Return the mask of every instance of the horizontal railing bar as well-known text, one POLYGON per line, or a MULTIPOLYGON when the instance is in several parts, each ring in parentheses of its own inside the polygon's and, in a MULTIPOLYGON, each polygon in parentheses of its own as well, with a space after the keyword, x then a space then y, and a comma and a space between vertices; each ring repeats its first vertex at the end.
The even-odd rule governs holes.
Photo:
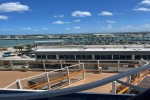
POLYGON ((125 82, 123 82, 119 80, 116 81, 121 84, 122 84, 131 88, 133 88, 141 92, 145 91, 147 89, 144 88, 132 85, 125 82))

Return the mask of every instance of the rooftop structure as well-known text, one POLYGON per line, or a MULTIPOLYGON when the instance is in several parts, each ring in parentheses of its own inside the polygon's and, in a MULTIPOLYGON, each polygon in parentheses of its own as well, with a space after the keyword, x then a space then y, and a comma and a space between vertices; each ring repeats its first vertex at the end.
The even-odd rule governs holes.
POLYGON ((150 48, 149 46, 145 46, 141 45, 137 46, 133 45, 134 46, 125 46, 121 45, 119 46, 115 45, 111 46, 78 46, 72 45, 74 46, 39 46, 35 51, 36 58, 37 60, 42 59, 60 60, 94 60, 128 60, 140 60, 142 58, 146 60, 150 60, 150 48))

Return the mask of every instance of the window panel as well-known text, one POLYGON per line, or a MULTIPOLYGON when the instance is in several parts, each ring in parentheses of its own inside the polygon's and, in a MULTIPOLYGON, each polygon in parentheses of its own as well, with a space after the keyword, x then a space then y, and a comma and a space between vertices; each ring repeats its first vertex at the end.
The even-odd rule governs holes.
POLYGON ((92 55, 87 55, 87 59, 92 59, 92 55))
POLYGON ((95 59, 100 59, 100 55, 95 55, 95 59))
POLYGON ((119 55, 113 55, 113 59, 119 59, 119 55))
POLYGON ((132 59, 132 55, 126 55, 126 59, 129 60, 127 59, 132 59))
POLYGON ((107 59, 107 56, 105 55, 101 55, 101 59, 107 59))
POLYGON ((141 59, 141 55, 135 55, 135 59, 137 60, 141 59))

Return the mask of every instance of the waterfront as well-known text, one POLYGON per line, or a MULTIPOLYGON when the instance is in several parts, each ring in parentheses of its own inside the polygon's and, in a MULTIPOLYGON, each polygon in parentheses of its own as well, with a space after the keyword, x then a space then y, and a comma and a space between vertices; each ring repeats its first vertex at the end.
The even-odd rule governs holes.
POLYGON ((43 41, 60 40, 64 40, 63 44, 68 45, 121 45, 136 44, 146 44, 146 45, 150 44, 150 35, 149 33, 145 34, 144 33, 134 34, 135 33, 131 34, 127 33, 129 34, 90 34, 82 35, 84 34, 76 35, 54 35, 50 37, 49 35, 45 36, 41 36, 37 38, 37 36, 26 36, 26 38, 20 37, 15 36, 15 39, 13 36, 13 38, 9 36, 0 36, 0 47, 2 48, 6 47, 10 47, 19 45, 34 44, 35 41, 43 41))
MULTIPOLYGON (((38 41, 35 39, 29 39, 31 40, 25 39, 18 39, 16 40, 0 40, 0 47, 3 47, 1 48, 6 47, 10 47, 19 45, 32 44, 36 41, 38 41)), ((39 42, 40 40, 41 39, 38 40, 39 42)), ((45 38, 45 40, 46 40, 46 39, 45 38)))

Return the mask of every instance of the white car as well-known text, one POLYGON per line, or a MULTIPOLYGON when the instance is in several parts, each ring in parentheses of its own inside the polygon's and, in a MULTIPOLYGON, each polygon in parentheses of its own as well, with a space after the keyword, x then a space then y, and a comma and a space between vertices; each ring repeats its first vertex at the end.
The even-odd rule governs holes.
POLYGON ((30 58, 28 56, 24 55, 20 56, 23 58, 30 58))

